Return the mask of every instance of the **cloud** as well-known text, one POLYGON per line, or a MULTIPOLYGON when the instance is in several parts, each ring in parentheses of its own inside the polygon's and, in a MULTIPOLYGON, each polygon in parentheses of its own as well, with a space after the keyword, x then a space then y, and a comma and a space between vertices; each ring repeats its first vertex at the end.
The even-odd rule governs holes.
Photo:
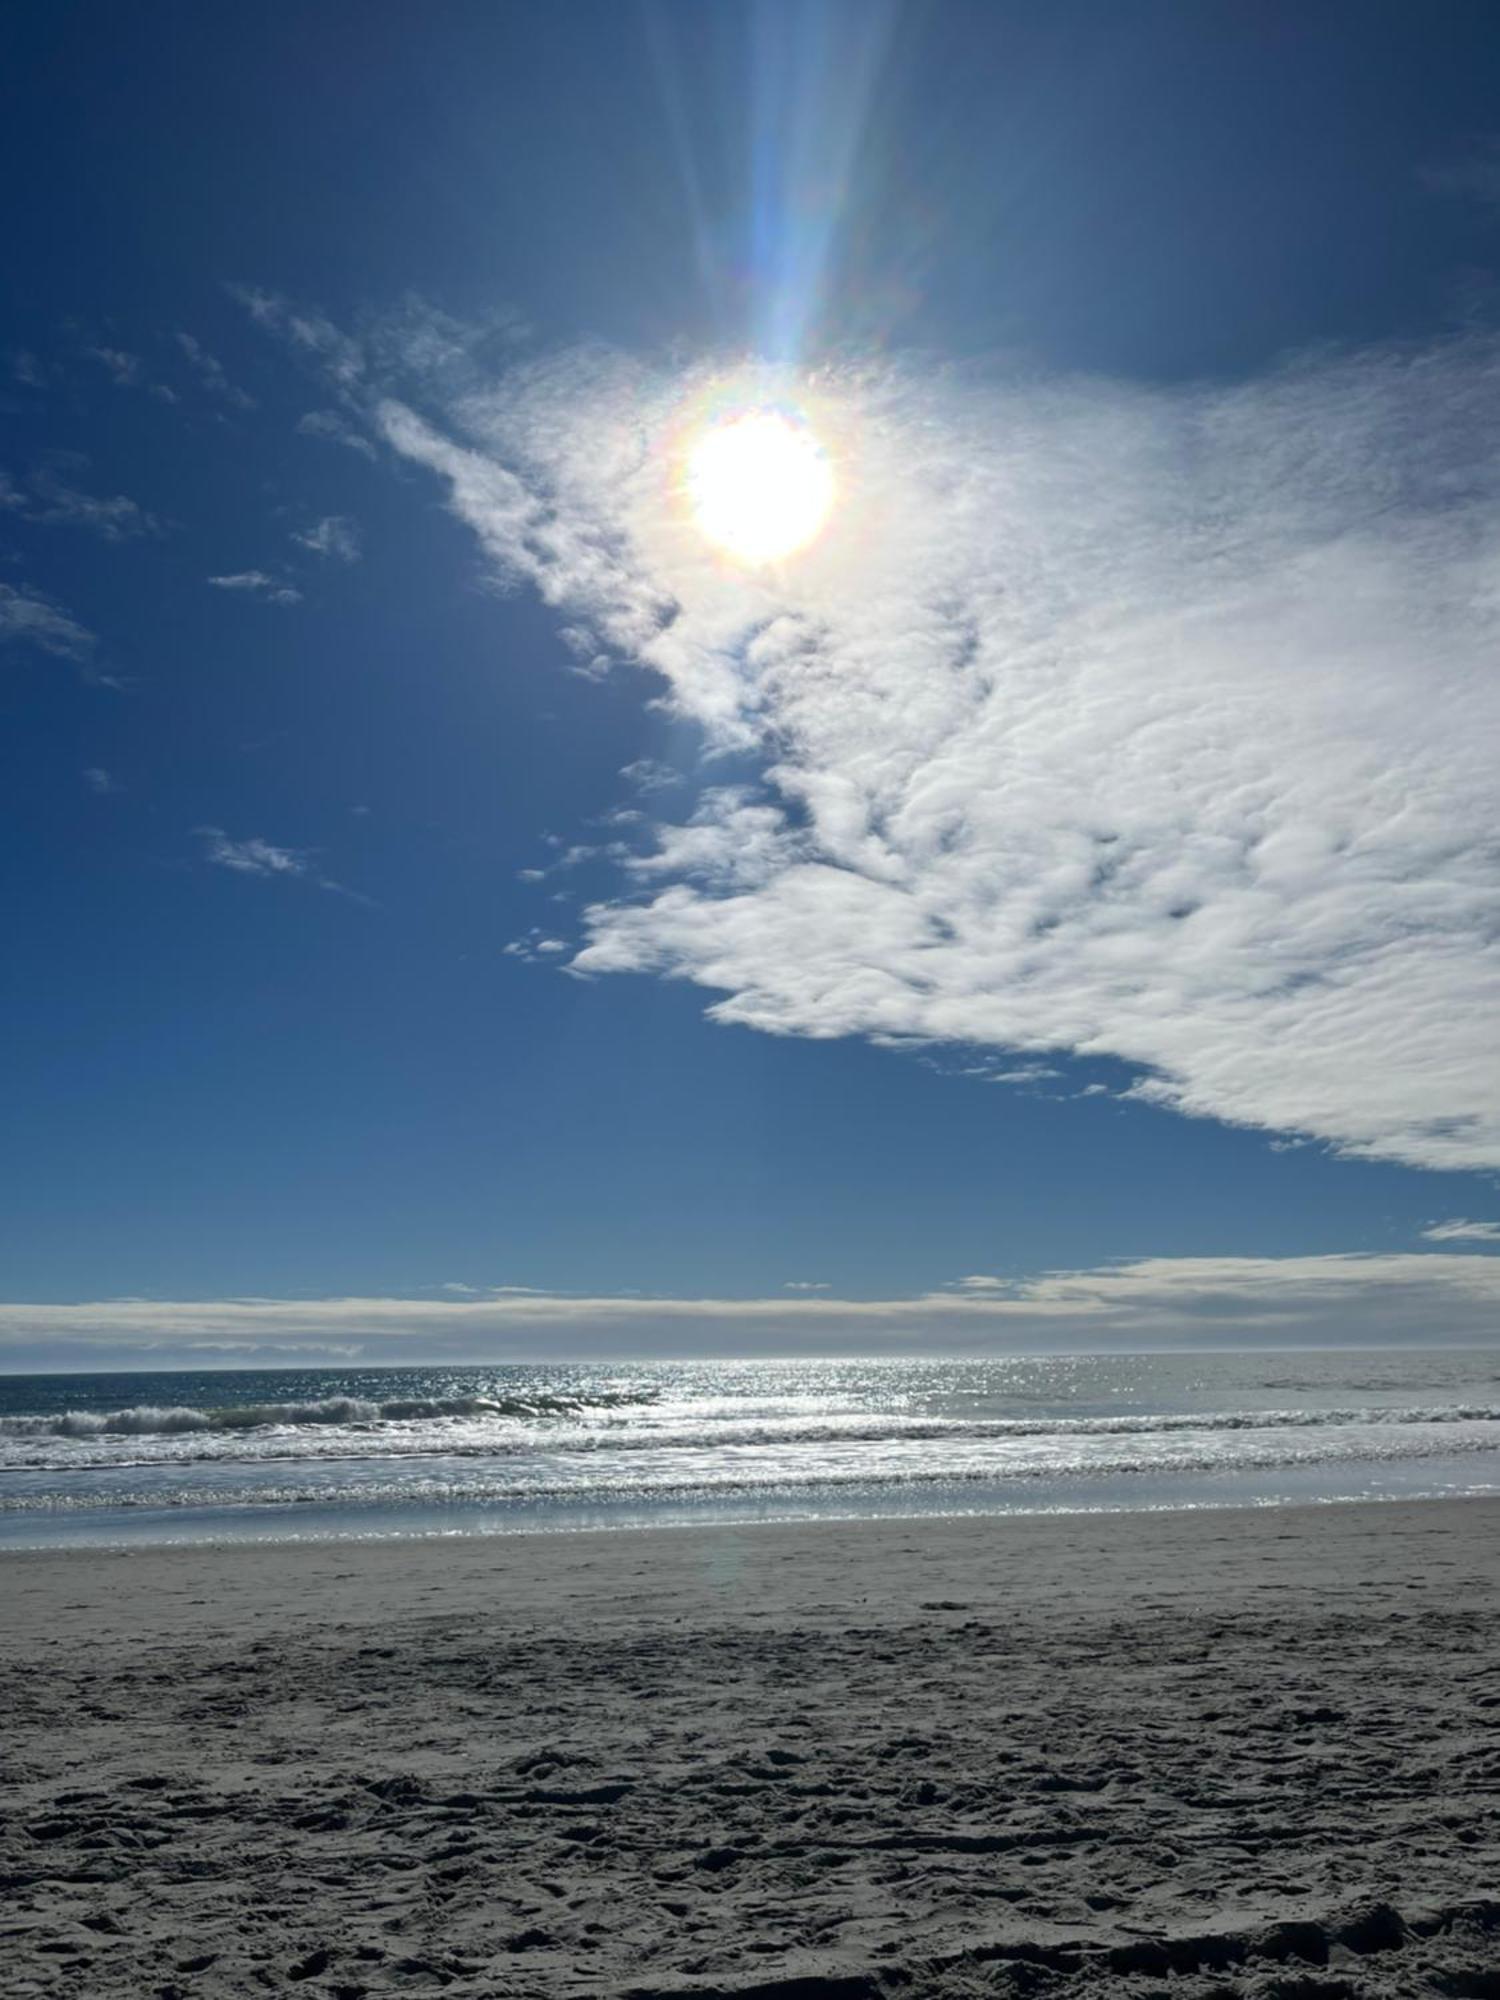
POLYGON ((28 645, 35 649, 80 663, 90 662, 96 647, 96 637, 60 606, 40 592, 23 587, 18 589, 0 582, 0 644, 13 643, 28 645))
POLYGON ((1442 160, 1422 169, 1421 180, 1434 191, 1469 197, 1487 206, 1500 207, 1500 135, 1489 134, 1474 139, 1442 160))
POLYGON ((273 1343, 289 1355, 346 1342, 365 1360, 596 1354, 622 1358, 682 1354, 1047 1352, 1187 1348, 1482 1344, 1492 1340, 1500 1292, 1500 1257, 1429 1252, 1371 1256, 1316 1256, 1282 1259, 1156 1259, 1015 1280, 1001 1293, 961 1286, 915 1297, 857 1300, 823 1294, 730 1299, 619 1295, 576 1297, 502 1287, 481 1298, 348 1297, 304 1300, 117 1301, 0 1305, 0 1353, 10 1367, 210 1353, 251 1351, 273 1343))
POLYGON ((373 899, 319 872, 312 852, 278 845, 256 835, 235 841, 221 828, 205 825, 193 830, 204 845, 204 859, 210 864, 240 874, 273 878, 304 878, 316 888, 369 908, 379 907, 373 899))
POLYGON ((298 422, 296 428, 299 434, 322 439, 351 449, 372 460, 377 457, 376 448, 370 439, 356 429, 338 411, 323 409, 308 412, 298 422))
POLYGON ((106 540, 116 542, 160 532, 153 517, 132 500, 122 495, 107 497, 88 495, 56 481, 37 481, 38 502, 29 517, 43 524, 63 524, 85 527, 100 533, 106 540))
POLYGON ((255 407, 255 399, 232 382, 220 362, 192 333, 179 330, 175 336, 177 344, 200 382, 211 394, 237 408, 247 410, 255 407))
POLYGON ((683 774, 660 760, 644 757, 620 768, 619 774, 640 792, 647 793, 669 789, 684 783, 683 774))
MULTIPOLYGON (((570 949, 566 941, 545 935, 538 927, 533 926, 527 934, 506 943, 502 948, 502 954, 520 959, 529 964, 558 959, 567 955, 570 949)), ((523 877, 536 871, 522 871, 523 877)))
POLYGON ((1420 1232, 1424 1239, 1436 1242, 1467 1241, 1500 1243, 1500 1221, 1477 1221, 1455 1218, 1434 1223, 1420 1232))
POLYGON ((100 364, 119 387, 141 387, 145 380, 144 365, 138 356, 114 347, 101 345, 85 349, 87 356, 100 364))
POLYGON ((124 789, 110 772, 101 767, 87 767, 82 774, 84 782, 88 788, 98 796, 106 796, 120 793, 124 789))
POLYGON ((348 564, 359 562, 362 551, 360 534, 355 524, 346 517, 331 515, 323 518, 307 530, 294 532, 292 539, 303 548, 322 557, 333 558, 348 564))
POLYGON ((718 750, 760 760, 758 784, 713 787, 625 868, 625 891, 590 907, 575 969, 688 979, 718 994, 713 1018, 770 1033, 978 1046, 1041 1062, 1064 1052, 1124 1061, 1138 1102, 1327 1142, 1346 1154, 1452 1169, 1500 1165, 1500 1082, 1490 1028, 1500 1004, 1500 877, 1494 861, 1492 745, 1500 736, 1494 631, 1500 610, 1500 346, 1475 336, 1432 347, 1321 356, 1244 384, 1164 388, 967 372, 896 360, 847 361, 792 383, 709 368, 663 369, 595 350, 520 366, 492 380, 441 373, 425 399, 375 395, 375 422, 391 447, 441 480, 500 582, 532 586, 569 632, 656 675, 662 703, 718 750), (679 514, 672 469, 694 412, 773 393, 795 395, 834 454, 842 499, 820 544, 782 569, 733 574, 679 514))
POLYGON ((280 296, 251 285, 233 284, 227 287, 230 295, 248 312, 255 323, 316 360, 338 384, 349 389, 358 384, 366 369, 360 344, 344 335, 322 314, 296 306, 280 296))
POLYGON ((257 836, 238 841, 230 839, 222 829, 205 825, 195 830, 205 845, 205 859, 212 864, 240 873, 264 876, 300 876, 308 873, 309 865, 308 856, 297 850, 275 845, 257 836))
POLYGON ((826 1292, 832 1289, 828 1283, 820 1281, 786 1281, 781 1289, 789 1292, 812 1293, 826 1292))
POLYGON ((68 484, 54 468, 44 468, 31 475, 25 492, 0 474, 0 505, 38 524, 79 526, 95 531, 108 541, 117 542, 162 532, 156 518, 123 494, 107 497, 88 494, 68 484))
POLYGON ((259 597, 266 602, 280 606, 292 606, 302 601, 302 592, 296 587, 261 570, 251 570, 242 572, 210 576, 207 580, 212 587, 259 597))
POLYGON ((151 379, 147 366, 140 356, 112 345, 102 344, 84 344, 81 351, 86 358, 99 364, 118 388, 142 390, 155 400, 169 404, 176 404, 181 400, 174 389, 162 382, 151 379))

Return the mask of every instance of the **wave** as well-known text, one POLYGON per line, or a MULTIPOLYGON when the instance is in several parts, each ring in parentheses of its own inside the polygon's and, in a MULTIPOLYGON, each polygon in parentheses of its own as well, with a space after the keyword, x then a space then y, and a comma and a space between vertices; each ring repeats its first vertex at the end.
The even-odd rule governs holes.
POLYGON ((136 1405, 105 1412, 76 1411, 0 1418, 0 1436, 89 1439, 103 1435, 156 1435, 199 1432, 220 1432, 313 1425, 359 1428, 383 1423, 472 1418, 521 1420, 582 1415, 589 1410, 654 1400, 654 1393, 597 1391, 585 1397, 543 1393, 525 1397, 406 1398, 380 1402, 354 1397, 331 1397, 298 1402, 274 1402, 211 1407, 136 1405))
POLYGON ((902 1454, 927 1447, 949 1464, 976 1447, 1057 1453, 1117 1441, 1122 1449, 1182 1447, 1191 1440, 1284 1433, 1308 1438, 1298 1449, 1347 1454, 1363 1438, 1399 1430, 1413 1440, 1401 1450, 1449 1451, 1458 1426, 1479 1427, 1481 1435, 1465 1448, 1500 1449, 1500 1408, 1488 1405, 997 1418, 975 1418, 854 1411, 813 1420, 804 1415, 713 1420, 680 1405, 661 1403, 648 1422, 598 1421, 624 1405, 652 1403, 650 1394, 595 1389, 586 1394, 398 1399, 379 1403, 351 1397, 209 1408, 143 1405, 107 1412, 71 1412, 0 1419, 0 1481, 40 1474, 94 1474, 155 1465, 396 1462, 423 1458, 507 1462, 519 1470, 532 1457, 552 1463, 658 1458, 685 1464, 742 1463, 784 1452, 902 1454))
POLYGON ((115 1487, 108 1491, 0 1492, 0 1517, 143 1510, 190 1514, 198 1510, 330 1507, 351 1515, 384 1507, 491 1509, 518 1516, 555 1507, 600 1510, 744 1499, 786 1499, 874 1492, 888 1497, 939 1491, 973 1494, 998 1486, 1040 1491, 1061 1481, 1096 1487, 1111 1480, 1138 1482, 1198 1475, 1238 1476, 1442 1460, 1480 1460, 1494 1451, 1492 1441, 1469 1438, 1446 1441, 1441 1455, 1415 1438, 1409 1446, 1366 1438, 1334 1458, 1325 1459, 1311 1440, 1300 1446, 1289 1440, 1235 1458, 1188 1441, 1148 1459, 1108 1453, 1060 1461, 864 1468, 827 1465, 799 1469, 772 1464, 758 1470, 742 1461, 690 1476, 626 1476, 620 1471, 600 1479, 562 1479, 541 1474, 500 1478, 477 1471, 433 1479, 396 1473, 347 1485, 328 1485, 289 1469, 269 1484, 115 1487))
POLYGON ((1500 1424, 1500 1406, 1466 1405, 1037 1416, 985 1417, 870 1411, 723 1416, 662 1399, 655 1391, 591 1389, 587 1391, 370 1400, 349 1396, 211 1407, 136 1405, 109 1411, 71 1411, 0 1418, 0 1478, 30 1472, 83 1472, 157 1463, 382 1460, 435 1456, 476 1460, 660 1454, 736 1459, 781 1449, 913 1448, 924 1444, 958 1451, 977 1443, 1056 1446, 1108 1439, 1144 1441, 1230 1433, 1363 1431, 1500 1424), (629 1421, 630 1406, 657 1405, 642 1421, 629 1421))

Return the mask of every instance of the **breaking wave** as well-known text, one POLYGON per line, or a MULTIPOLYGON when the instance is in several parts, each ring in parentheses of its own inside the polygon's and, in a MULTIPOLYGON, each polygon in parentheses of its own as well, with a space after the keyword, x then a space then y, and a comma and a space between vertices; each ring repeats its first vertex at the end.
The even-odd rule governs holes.
POLYGON ((315 1425, 366 1429, 387 1422, 454 1419, 530 1419, 581 1416, 589 1410, 654 1400, 652 1394, 598 1391, 585 1397, 543 1393, 522 1397, 407 1398, 378 1402, 344 1395, 298 1402, 272 1402, 211 1407, 138 1405, 105 1412, 69 1411, 57 1414, 0 1418, 0 1436, 86 1439, 110 1435, 155 1435, 202 1432, 224 1432, 315 1425))
MULTIPOLYGON (((672 1441, 681 1444, 883 1441, 888 1438, 1009 1437, 1170 1434, 1175 1432, 1340 1427, 1353 1425, 1500 1422, 1500 1407, 1433 1407, 1154 1414, 1089 1417, 963 1419, 890 1416, 704 1424, 697 1435, 678 1427, 672 1441)), ((504 1398, 476 1396, 375 1402, 351 1397, 206 1408, 144 1405, 109 1411, 0 1418, 0 1437, 63 1438, 241 1431, 314 1425, 371 1430, 382 1424, 435 1420, 531 1420, 587 1417, 591 1411, 654 1403, 656 1396, 637 1392, 595 1392, 585 1397, 552 1394, 504 1398)), ((657 1448, 665 1440, 655 1429, 638 1436, 612 1434, 611 1447, 628 1449, 635 1442, 657 1448)), ((554 1445, 564 1449, 570 1440, 558 1438, 554 1445)))
POLYGON ((1096 1433, 1063 1459, 1042 1451, 1001 1458, 990 1453, 937 1461, 903 1454, 867 1462, 859 1455, 795 1462, 767 1452, 760 1461, 729 1455, 711 1464, 683 1465, 668 1451, 643 1470, 635 1454, 563 1474, 561 1461, 537 1461, 528 1470, 455 1459, 365 1461, 352 1482, 341 1469, 313 1462, 268 1461, 254 1468, 254 1483, 232 1477, 253 1468, 203 1464, 185 1469, 205 1475, 167 1488, 145 1477, 146 1467, 116 1466, 106 1491, 0 1492, 0 1515, 88 1513, 105 1501, 111 1508, 188 1512, 204 1508, 270 1508, 333 1503, 356 1511, 379 1507, 484 1506, 521 1511, 560 1506, 611 1508, 755 1497, 783 1499, 876 1489, 889 1501, 900 1495, 947 1489, 959 1494, 997 1484, 1042 1491, 1058 1482, 1147 1484, 1161 1478, 1421 1464, 1436 1457, 1448 1463, 1493 1456, 1497 1440, 1463 1433, 1444 1441, 1441 1452, 1419 1435, 1350 1434, 1332 1459, 1315 1439, 1284 1432, 1241 1442, 1227 1453, 1206 1434, 1163 1441, 1142 1456, 1127 1441, 1096 1433))

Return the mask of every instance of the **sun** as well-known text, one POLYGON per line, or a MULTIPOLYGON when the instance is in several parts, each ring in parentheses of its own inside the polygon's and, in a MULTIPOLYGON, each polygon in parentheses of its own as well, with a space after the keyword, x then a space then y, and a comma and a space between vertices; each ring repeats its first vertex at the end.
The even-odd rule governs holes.
POLYGON ((825 525, 835 498, 835 480, 828 456, 809 426, 795 417, 777 409, 753 409, 722 419, 706 429, 689 449, 686 468, 687 497, 699 529, 723 551, 743 565, 758 566, 785 559, 811 543, 825 525))

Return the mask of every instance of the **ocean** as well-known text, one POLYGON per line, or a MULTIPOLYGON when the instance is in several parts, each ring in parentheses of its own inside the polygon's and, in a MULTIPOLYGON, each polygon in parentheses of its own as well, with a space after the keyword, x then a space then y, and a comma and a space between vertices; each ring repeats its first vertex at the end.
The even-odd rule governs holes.
POLYGON ((827 1518, 1168 1508, 1476 1495, 1500 1492, 1500 1352, 1388 1350, 1029 1358, 711 1361, 633 1365, 526 1365, 0 1376, 0 1549, 427 1535, 827 1518))

